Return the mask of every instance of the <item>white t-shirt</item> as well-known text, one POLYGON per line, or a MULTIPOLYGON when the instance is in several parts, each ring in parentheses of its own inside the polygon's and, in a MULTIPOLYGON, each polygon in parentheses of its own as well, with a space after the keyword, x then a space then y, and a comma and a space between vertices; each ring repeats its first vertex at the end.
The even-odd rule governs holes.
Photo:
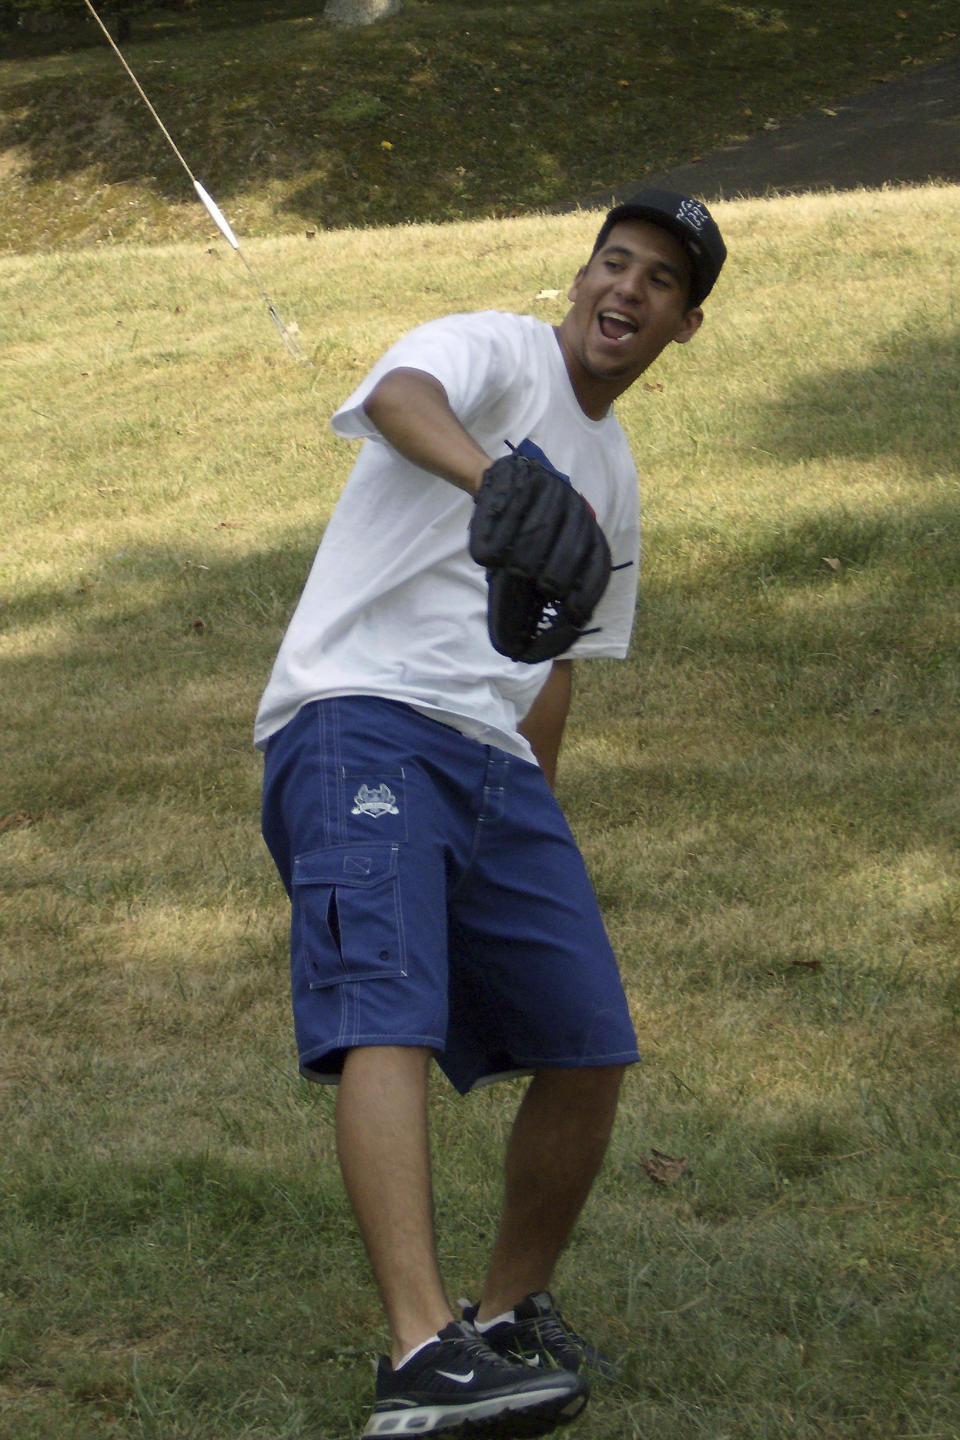
POLYGON ((478 740, 532 760, 529 744, 516 732, 548 675, 551 662, 533 665, 511 661, 494 651, 486 630, 487 589, 484 571, 469 558, 466 536, 474 502, 465 492, 409 463, 380 436, 363 411, 363 403, 385 373, 400 366, 426 371, 440 382, 459 421, 493 459, 513 446, 539 456, 568 478, 591 504, 610 544, 615 571, 589 625, 600 629, 576 642, 569 657, 626 655, 635 607, 639 543, 637 475, 626 438, 612 412, 599 422, 588 419, 575 399, 554 328, 531 317, 491 311, 443 318, 415 329, 390 349, 331 419, 336 434, 366 441, 326 529, 301 597, 281 645, 257 715, 254 743, 261 746, 307 702, 327 696, 372 695, 404 702, 478 740))

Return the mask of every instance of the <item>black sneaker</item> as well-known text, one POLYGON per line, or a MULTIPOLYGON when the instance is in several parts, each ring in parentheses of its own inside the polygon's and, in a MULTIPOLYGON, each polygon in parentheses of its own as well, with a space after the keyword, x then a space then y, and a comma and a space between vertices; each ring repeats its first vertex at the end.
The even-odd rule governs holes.
POLYGON ((576 1417, 586 1405, 589 1391, 583 1378, 559 1368, 536 1374, 494 1352, 467 1323, 451 1322, 436 1339, 396 1371, 385 1356, 378 1362, 375 1410, 363 1433, 363 1437, 445 1435, 464 1429, 487 1440, 525 1440, 545 1434, 576 1417))
MULTIPOLYGON (((483 1332, 482 1339, 493 1349, 505 1357, 532 1367, 550 1367, 575 1372, 585 1369, 592 1370, 607 1379, 617 1379, 620 1373, 622 1363, 604 1354, 581 1337, 563 1317, 549 1292, 543 1291, 528 1296, 514 1308, 514 1320, 503 1322, 483 1332)), ((463 1319, 471 1325, 475 1322, 478 1306, 464 1304, 462 1309, 463 1319)))

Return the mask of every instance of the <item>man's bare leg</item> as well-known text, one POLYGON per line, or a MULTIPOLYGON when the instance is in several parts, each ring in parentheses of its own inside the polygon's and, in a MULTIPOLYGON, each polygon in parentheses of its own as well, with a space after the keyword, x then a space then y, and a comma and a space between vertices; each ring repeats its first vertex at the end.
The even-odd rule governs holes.
POLYGON ((431 1052, 421 1048, 386 1046, 356 1048, 347 1055, 337 1098, 337 1146, 344 1181, 369 1257, 391 1329, 394 1367, 405 1354, 444 1327, 453 1318, 439 1272, 436 1254, 427 1114, 427 1083, 431 1052))
POLYGON ((525 1295, 549 1288, 553 1271, 591 1188, 605 1154, 615 1115, 624 1066, 538 1071, 520 1104, 507 1148, 504 1203, 499 1230, 477 1318, 485 1322, 513 1308, 525 1295))

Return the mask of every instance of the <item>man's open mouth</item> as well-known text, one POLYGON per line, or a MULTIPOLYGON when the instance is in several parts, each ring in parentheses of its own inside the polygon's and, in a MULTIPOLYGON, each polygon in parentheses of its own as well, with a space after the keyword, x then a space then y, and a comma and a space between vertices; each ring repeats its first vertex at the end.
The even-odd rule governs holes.
POLYGON ((637 332, 638 325, 621 312, 611 311, 600 312, 599 319, 599 325, 602 333, 606 339, 615 341, 622 340, 637 332))

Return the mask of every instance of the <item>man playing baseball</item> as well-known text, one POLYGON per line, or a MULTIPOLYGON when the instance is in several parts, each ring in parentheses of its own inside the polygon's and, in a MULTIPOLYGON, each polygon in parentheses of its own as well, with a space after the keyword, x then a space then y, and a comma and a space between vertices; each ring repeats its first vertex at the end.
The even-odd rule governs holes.
POLYGON ((639 1057, 625 996, 583 862, 551 789, 571 694, 573 659, 627 655, 635 603, 638 553, 637 473, 611 405, 671 343, 691 340, 726 253, 716 224, 700 203, 651 189, 611 211, 570 292, 571 308, 557 329, 530 317, 489 312, 428 322, 394 345, 332 419, 337 434, 366 441, 327 529, 256 717, 256 741, 265 751, 263 833, 292 900, 292 993, 301 1071, 312 1078, 336 1083, 339 1163, 389 1321, 393 1354, 380 1360, 368 1436, 438 1435, 461 1429, 495 1437, 542 1435, 579 1414, 588 1399, 587 1373, 610 1365, 563 1320, 548 1292, 553 1272, 607 1150, 623 1069, 639 1057), (507 1146, 503 1211, 480 1300, 454 1318, 439 1274, 434 1238, 427 1118, 427 1073, 434 1057, 460 1093, 506 1076, 531 1075, 507 1146))

